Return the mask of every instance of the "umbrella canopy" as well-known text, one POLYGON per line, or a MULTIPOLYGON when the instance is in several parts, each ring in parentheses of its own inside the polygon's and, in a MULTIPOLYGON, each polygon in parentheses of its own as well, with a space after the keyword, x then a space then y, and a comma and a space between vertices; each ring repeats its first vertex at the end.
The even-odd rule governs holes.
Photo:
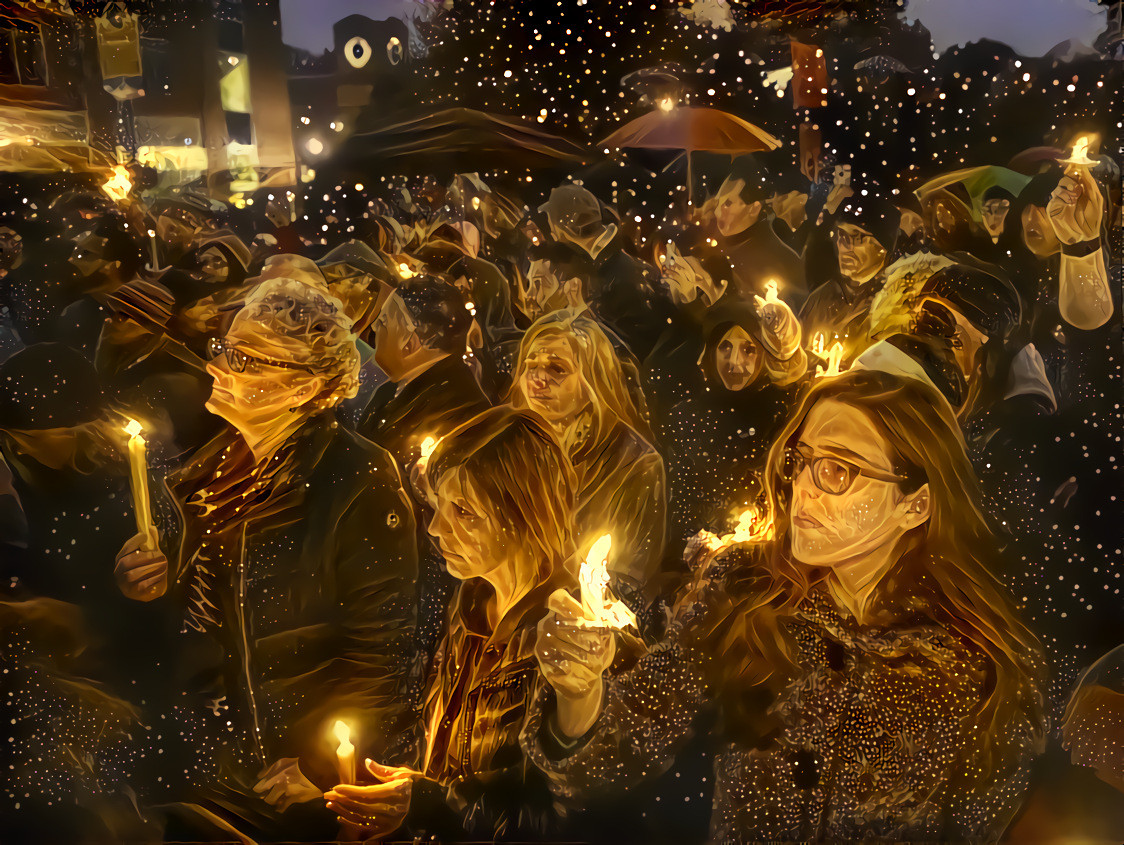
POLYGON ((564 138, 543 131, 512 117, 486 113, 464 107, 441 111, 356 133, 347 140, 332 160, 331 165, 342 168, 355 167, 401 175, 432 174, 452 175, 456 173, 502 170, 522 170, 570 166, 590 161, 591 156, 585 148, 564 138))
POLYGON ((978 223, 981 219, 981 207, 984 194, 990 187, 999 186, 1017 197, 1032 178, 1003 167, 988 165, 984 166, 967 168, 944 174, 929 181, 916 190, 916 194, 923 203, 928 196, 941 189, 947 190, 960 199, 978 223))
POLYGON ((728 154, 732 156, 780 148, 781 142, 766 131, 730 113, 715 109, 700 107, 673 107, 669 110, 658 109, 638 117, 617 130, 600 142, 600 147, 657 150, 676 150, 686 152, 710 152, 728 154))

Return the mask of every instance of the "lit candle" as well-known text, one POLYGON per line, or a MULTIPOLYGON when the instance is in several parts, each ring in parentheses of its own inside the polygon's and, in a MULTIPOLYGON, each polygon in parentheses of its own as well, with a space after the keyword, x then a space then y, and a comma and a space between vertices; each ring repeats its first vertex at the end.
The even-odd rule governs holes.
POLYGON ((817 365, 815 376, 818 378, 834 376, 841 374, 842 370, 840 366, 843 354, 843 345, 837 340, 829 349, 826 356, 827 368, 817 365))
POLYGON ((426 436, 423 440, 420 446, 420 456, 417 465, 420 470, 424 470, 433 451, 437 442, 433 436, 426 436))
POLYGON ((129 176, 128 171, 123 165, 119 164, 113 167, 112 175, 102 186, 102 190, 112 199, 120 203, 125 200, 132 188, 132 182, 129 176))
POLYGON ((345 784, 351 784, 356 782, 356 771, 355 748, 350 739, 350 730, 348 724, 342 720, 335 720, 332 730, 338 742, 336 753, 339 782, 345 784))
POLYGON ((157 532, 152 520, 147 474, 146 451, 146 442, 141 434, 143 429, 138 421, 130 419, 124 430, 129 435, 128 448, 130 471, 130 482, 138 533, 147 537, 143 549, 154 552, 158 547, 157 532))
POLYGON ((766 295, 764 299, 765 303, 778 303, 781 301, 778 296, 779 284, 776 279, 769 279, 766 284, 766 295))
POLYGON ((609 577, 607 569, 608 556, 612 545, 612 538, 610 534, 604 534, 594 544, 581 565, 579 573, 579 582, 584 619, 583 624, 592 627, 606 627, 621 628, 637 625, 636 617, 627 606, 616 598, 609 586, 609 577))
POLYGON ((398 274, 403 279, 410 279, 416 275, 405 262, 400 262, 398 265, 398 274))
POLYGON ((1097 161, 1089 158, 1087 154, 1091 139, 1087 136, 1081 136, 1076 139, 1069 158, 1064 160, 1064 163, 1074 165, 1081 167, 1092 167, 1098 165, 1097 161))

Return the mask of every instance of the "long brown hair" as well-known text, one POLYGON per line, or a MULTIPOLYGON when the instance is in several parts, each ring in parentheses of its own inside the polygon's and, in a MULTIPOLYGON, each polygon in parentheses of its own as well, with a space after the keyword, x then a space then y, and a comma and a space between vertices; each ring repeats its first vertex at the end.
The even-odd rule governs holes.
POLYGON ((430 458, 426 475, 435 490, 443 474, 455 469, 465 472, 473 488, 489 509, 494 522, 500 526, 526 559, 538 568, 533 583, 561 582, 559 586, 576 586, 576 553, 573 529, 576 484, 573 469, 547 425, 534 413, 502 406, 486 410, 451 432, 440 440, 430 458))
POLYGON ((794 647, 781 626, 823 578, 824 571, 798 564, 790 555, 788 534, 791 482, 785 480, 786 449, 795 443, 813 406, 829 398, 861 409, 887 441, 901 471, 909 480, 901 485, 907 493, 928 483, 931 507, 929 519, 902 539, 898 572, 905 575, 910 596, 919 600, 929 616, 986 658, 990 668, 990 685, 975 719, 989 736, 996 736, 1010 713, 1020 711, 1028 716, 1040 744, 1045 736, 1041 645, 1018 618, 1007 592, 994 575, 1000 565, 999 548, 981 507, 981 494, 951 407, 937 392, 920 381, 876 371, 855 370, 821 381, 811 389, 770 450, 765 481, 767 502, 775 525, 775 539, 761 551, 765 565, 745 566, 729 581, 729 597, 721 601, 719 616, 700 628, 697 644, 723 659, 713 661, 717 685, 739 688, 738 696, 794 667, 794 647))
POLYGON ((651 445, 656 442, 646 416, 647 409, 635 367, 629 362, 622 362, 602 328, 587 310, 564 309, 542 316, 526 332, 520 344, 517 367, 507 399, 512 405, 524 408, 528 405, 520 384, 526 371, 527 355, 534 342, 543 336, 556 335, 566 340, 579 364, 579 375, 590 395, 594 414, 594 442, 598 442, 608 435, 617 421, 624 423, 651 445))

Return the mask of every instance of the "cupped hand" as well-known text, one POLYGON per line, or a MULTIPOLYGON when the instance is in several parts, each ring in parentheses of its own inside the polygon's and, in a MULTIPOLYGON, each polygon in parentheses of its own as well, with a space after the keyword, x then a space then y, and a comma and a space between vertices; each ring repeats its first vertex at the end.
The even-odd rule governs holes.
POLYGON ((1070 245, 1092 240, 1099 237, 1104 215, 1104 199, 1088 168, 1070 165, 1054 190, 1047 205, 1047 215, 1058 239, 1064 244, 1070 245))
POLYGON ((342 823, 361 828, 366 839, 379 839, 389 835, 401 826, 409 810, 414 783, 423 774, 407 767, 386 766, 369 759, 365 761, 366 771, 378 781, 371 785, 339 784, 323 794, 329 809, 336 813, 342 823))

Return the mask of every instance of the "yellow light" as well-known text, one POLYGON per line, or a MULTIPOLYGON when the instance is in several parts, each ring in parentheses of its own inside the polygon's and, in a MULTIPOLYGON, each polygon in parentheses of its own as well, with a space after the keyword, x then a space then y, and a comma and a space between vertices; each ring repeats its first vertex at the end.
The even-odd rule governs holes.
POLYGON ((314 137, 307 139, 306 146, 308 152, 314 155, 318 155, 323 152, 324 146, 321 140, 314 137))
POLYGON ((403 262, 398 264, 398 273, 402 279, 408 279, 412 278, 416 275, 407 264, 403 262))
POLYGON ((675 107, 675 101, 669 97, 663 97, 657 103, 660 110, 666 113, 671 112, 675 107))
POLYGON ((143 428, 139 422, 134 419, 130 419, 124 429, 126 433, 133 437, 139 436, 142 432, 143 428))
POLYGON ((102 190, 112 199, 118 202, 124 201, 127 197, 132 188, 132 181, 129 176, 127 169, 122 165, 116 165, 113 169, 113 175, 102 186, 102 190))
POLYGON ((435 448, 437 441, 433 436, 426 436, 423 440, 420 446, 420 457, 418 461, 418 467, 423 470, 427 465, 430 457, 435 448))
POLYGON ((332 730, 340 746, 340 750, 349 750, 353 748, 350 739, 350 729, 347 723, 342 720, 336 720, 333 726, 332 730))

